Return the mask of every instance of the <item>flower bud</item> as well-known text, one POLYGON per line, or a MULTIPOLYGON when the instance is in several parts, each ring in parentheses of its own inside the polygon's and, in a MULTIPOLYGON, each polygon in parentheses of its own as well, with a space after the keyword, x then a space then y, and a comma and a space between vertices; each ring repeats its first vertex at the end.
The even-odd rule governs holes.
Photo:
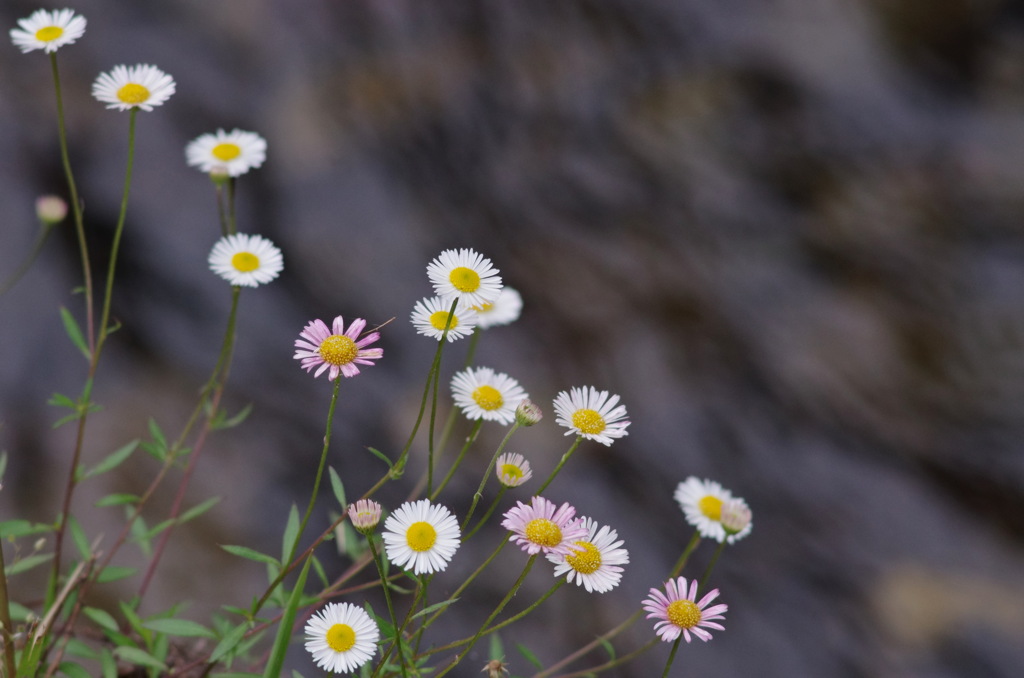
POLYGON ((515 412, 516 422, 521 426, 532 426, 539 422, 544 417, 541 409, 528 398, 524 398, 519 404, 515 412))
POLYGON ((492 659, 485 665, 482 671, 483 673, 487 673, 487 678, 501 678, 508 674, 507 664, 502 661, 503 660, 492 659))
POLYGON ((348 513, 353 526, 360 532, 367 535, 373 532, 380 520, 382 512, 382 508, 380 504, 372 500, 366 499, 361 499, 349 506, 348 513))
POLYGON ((730 544, 750 531, 752 513, 743 499, 735 498, 723 503, 721 509, 720 520, 721 524, 729 538, 730 544))
POLYGON ((53 195, 45 195, 39 197, 36 201, 36 215, 40 222, 47 225, 54 225, 63 221, 67 215, 68 207, 66 202, 60 197, 53 195))

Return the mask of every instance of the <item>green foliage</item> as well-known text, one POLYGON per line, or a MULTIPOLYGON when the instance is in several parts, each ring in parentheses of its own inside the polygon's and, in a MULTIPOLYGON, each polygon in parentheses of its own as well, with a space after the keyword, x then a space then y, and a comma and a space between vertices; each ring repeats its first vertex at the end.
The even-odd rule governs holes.
POLYGON ((221 545, 221 548, 234 555, 251 560, 271 564, 280 568, 281 564, 277 559, 247 547, 236 545, 221 545))
POLYGON ((347 509, 348 504, 347 504, 345 491, 340 477, 336 470, 332 467, 328 467, 329 475, 333 493, 340 506, 343 510, 347 509))
POLYGON ((82 480, 106 473, 115 469, 128 459, 138 446, 140 441, 136 439, 130 442, 117 450, 106 457, 93 467, 81 473, 79 480, 82 480))
POLYGON ((77 322, 67 308, 61 306, 59 310, 65 331, 71 341, 74 345, 83 355, 87 361, 91 360, 91 354, 82 332, 77 322))
POLYGON ((222 409, 217 411, 211 420, 210 425, 211 430, 222 430, 236 427, 245 421, 251 413, 253 407, 252 404, 248 404, 234 416, 228 418, 225 411, 222 409))
POLYGON ((263 674, 264 678, 279 678, 290 640, 298 607, 300 603, 311 561, 308 558, 303 567, 293 590, 289 598, 278 627, 278 632, 270 656, 263 674))

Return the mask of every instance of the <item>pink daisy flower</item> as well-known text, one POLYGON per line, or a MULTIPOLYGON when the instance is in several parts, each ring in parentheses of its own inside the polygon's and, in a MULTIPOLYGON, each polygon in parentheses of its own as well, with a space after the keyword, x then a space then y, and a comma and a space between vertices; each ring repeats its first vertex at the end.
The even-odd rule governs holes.
POLYGON ((374 365, 373 361, 382 357, 384 349, 378 348, 367 349, 366 346, 377 341, 381 335, 377 332, 371 332, 360 339, 359 335, 366 325, 366 321, 361 318, 356 318, 345 332, 342 316, 336 316, 330 329, 323 321, 316 319, 309 323, 300 334, 301 338, 295 341, 296 352, 293 357, 301 361, 301 367, 309 371, 317 367, 314 377, 320 376, 324 371, 329 369, 329 380, 335 380, 340 373, 347 378, 360 374, 357 364, 374 365))
POLYGON ((539 496, 533 496, 529 506, 521 502, 504 514, 504 519, 500 525, 513 533, 508 540, 517 543, 525 551, 532 555, 539 553, 567 556, 574 552, 575 541, 587 539, 588 530, 580 519, 575 518, 576 510, 566 502, 557 508, 554 503, 539 496))
POLYGON ((699 584, 696 579, 692 580, 687 593, 687 581, 685 577, 667 581, 665 594, 658 588, 650 588, 650 595, 643 603, 643 609, 649 613, 646 618, 660 620, 654 626, 655 631, 665 643, 674 641, 682 634, 687 642, 691 642, 691 633, 703 641, 711 640, 712 636, 705 628, 724 631, 724 627, 712 620, 724 619, 723 613, 729 609, 725 603, 706 608, 720 593, 716 588, 704 596, 699 602, 695 602, 699 584))

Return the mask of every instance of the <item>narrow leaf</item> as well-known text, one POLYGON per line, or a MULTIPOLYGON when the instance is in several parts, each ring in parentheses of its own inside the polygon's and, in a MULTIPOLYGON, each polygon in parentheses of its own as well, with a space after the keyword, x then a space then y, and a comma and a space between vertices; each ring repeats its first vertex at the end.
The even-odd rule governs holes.
POLYGON ((235 545, 220 545, 222 549, 234 555, 254 561, 266 563, 280 567, 280 562, 271 556, 264 554, 247 547, 235 545))
POLYGON ((91 678, 90 673, 79 665, 71 662, 61 662, 58 667, 58 670, 63 674, 69 678, 91 678))
POLYGON ((393 464, 389 457, 388 457, 383 453, 376 449, 372 447, 366 447, 370 452, 379 459, 381 459, 388 467, 390 471, 393 467, 393 464))
POLYGON ((187 522, 201 515, 217 504, 222 499, 219 497, 212 497, 186 511, 178 518, 177 523, 180 524, 187 522))
POLYGON ((164 663, 144 650, 138 648, 121 646, 115 649, 114 654, 127 663, 134 664, 157 669, 161 671, 166 671, 167 667, 164 663))
POLYGON ((157 632, 175 636, 188 637, 201 637, 214 638, 215 634, 209 629, 201 624, 189 620, 169 618, 155 619, 143 622, 143 626, 157 632))
POLYGON ((242 639, 250 626, 249 622, 243 622, 243 623, 231 629, 216 646, 210 657, 210 663, 216 663, 223 657, 234 649, 242 639))
POLYGON ((107 566, 102 572, 97 575, 97 581, 101 583, 107 583, 133 576, 136 572, 136 568, 116 566, 107 566))
POLYGON ((8 576, 27 571, 43 563, 48 561, 52 558, 52 554, 36 554, 21 559, 6 567, 5 571, 8 576))
POLYGON ((332 489, 335 497, 343 511, 347 508, 346 494, 340 477, 336 470, 332 467, 328 467, 332 489))
POLYGON ((84 614, 103 629, 108 631, 117 632, 119 628, 118 624, 114 618, 107 612, 101 609, 86 606, 83 610, 84 614))
POLYGON ((87 360, 91 358, 89 350, 80 328, 77 322, 67 308, 61 306, 60 313, 65 331, 72 342, 80 351, 87 360))
POLYGON ((281 562, 288 560, 298 536, 299 520, 298 509, 294 503, 291 508, 282 541, 282 555, 281 562))
POLYGON ((95 466, 84 473, 84 477, 87 478, 102 474, 112 470, 121 464, 132 454, 139 444, 139 440, 136 439, 115 451, 102 460, 95 466))
POLYGON ((458 598, 453 598, 428 606, 411 617, 410 619, 414 619, 421 616, 429 614, 437 610, 444 608, 458 600, 458 598))
POLYGON ((516 648, 524 658, 538 669, 543 669, 543 665, 538 659, 535 654, 522 644, 517 642, 516 648))
POLYGON ((283 613, 270 657, 264 671, 263 678, 279 678, 291 638, 294 623, 298 606, 301 600, 311 561, 307 559, 296 582, 283 613))

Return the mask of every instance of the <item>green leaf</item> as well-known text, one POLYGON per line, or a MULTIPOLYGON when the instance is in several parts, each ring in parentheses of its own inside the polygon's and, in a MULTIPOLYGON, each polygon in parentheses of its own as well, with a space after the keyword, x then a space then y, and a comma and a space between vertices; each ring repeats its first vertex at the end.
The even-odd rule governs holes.
POLYGON ((51 526, 43 524, 33 523, 26 520, 18 519, 0 522, 0 538, 18 537, 48 532, 52 531, 51 526))
POLYGON ((74 516, 68 516, 68 525, 74 542, 82 559, 88 561, 91 557, 91 548, 84 531, 78 521, 74 516))
POLYGON ((98 507, 106 507, 127 504, 133 504, 139 500, 139 496, 125 493, 115 493, 105 496, 93 504, 98 507))
POLYGON ((330 480, 333 492, 336 499, 343 510, 347 509, 347 505, 345 491, 340 477, 333 467, 329 467, 330 480))
POLYGON ((118 678, 117 664, 110 649, 104 648, 100 657, 100 661, 102 674, 102 678, 118 678))
POLYGON ((221 548, 234 555, 251 560, 274 565, 280 567, 280 562, 271 556, 264 554, 247 547, 234 545, 220 545, 221 548))
POLYGON ((282 563, 286 563, 290 556, 298 536, 299 524, 299 520, 298 509, 294 503, 290 510, 282 541, 282 563))
POLYGON ((291 638, 297 609, 301 600, 303 591, 310 566, 311 560, 307 559, 296 582, 283 613, 271 653, 263 674, 264 678, 279 678, 291 638))
POLYGON ((313 567, 316 571, 318 577, 324 589, 326 589, 330 584, 325 571, 319 560, 315 556, 311 556, 313 567))
POLYGON ((72 342, 80 351, 87 360, 92 359, 85 339, 77 322, 67 308, 60 306, 60 313, 65 331, 72 342))
POLYGON ((119 631, 119 626, 115 619, 107 612, 101 609, 90 607, 84 607, 83 611, 85 615, 98 625, 105 630, 115 632, 119 631))
POLYGON ((136 568, 117 566, 107 566, 97 576, 97 582, 102 583, 108 583, 132 576, 137 572, 136 568))
POLYGON ((610 659, 614 660, 616 657, 616 653, 613 645, 608 639, 604 638, 599 638, 598 640, 602 647, 608 654, 610 659))
POLYGON ((189 620, 169 618, 164 618, 160 619, 154 619, 143 622, 143 626, 154 631, 174 636, 189 637, 201 637, 214 638, 215 634, 209 629, 201 624, 189 620))
POLYGON ((152 638, 152 634, 142 625, 142 620, 133 608, 132 605, 125 601, 120 601, 119 606, 121 611, 130 625, 142 638, 144 642, 148 644, 152 638))
POLYGON ((6 452, 0 452, 0 482, 5 474, 7 465, 8 457, 6 452))
MULTIPOLYGON (((151 538, 144 518, 140 515, 135 517, 130 526, 131 540, 138 545, 144 556, 148 559, 152 553, 151 538)), ((130 518, 133 513, 132 509, 126 506, 125 509, 126 517, 130 518)))
POLYGON ((503 659, 505 655, 503 644, 499 633, 494 633, 490 635, 489 642, 489 659, 503 659))
POLYGON ((128 663, 156 669, 162 671, 166 671, 167 667, 164 663, 144 650, 138 648, 121 646, 115 649, 114 652, 115 656, 128 663))
POLYGON ((90 673, 79 665, 71 662, 61 662, 58 667, 59 671, 69 678, 90 678, 90 673))
POLYGON ((453 598, 428 606, 411 617, 410 619, 412 619, 429 614, 437 610, 444 608, 457 601, 459 598, 453 598))
POLYGON ((252 411, 253 406, 250 402, 239 413, 230 418, 226 418, 223 410, 218 411, 217 415, 211 423, 212 430, 218 430, 236 427, 246 419, 252 411))
POLYGON ((379 459, 381 459, 388 467, 390 471, 393 467, 392 461, 383 453, 376 449, 372 447, 367 447, 368 451, 369 451, 375 456, 379 459))
POLYGON ((65 645, 66 653, 70 655, 87 659, 96 659, 100 656, 96 650, 77 638, 70 638, 65 645))
POLYGON ((532 664, 539 670, 543 669, 543 665, 531 651, 521 643, 517 643, 516 648, 525 659, 532 664))
POLYGON ((31 618, 36 618, 38 615, 30 609, 20 604, 13 601, 9 601, 10 614, 13 621, 24 622, 31 618))
POLYGON ((64 407, 77 411, 78 405, 76 401, 65 395, 58 393, 54 393, 46 403, 53 406, 64 407))
POLYGON ((201 515, 217 504, 222 499, 219 497, 213 497, 184 512, 177 520, 177 524, 181 524, 189 521, 201 515))
POLYGON ((242 639, 250 627, 250 622, 243 622, 226 633, 214 649, 210 657, 210 663, 215 663, 236 647, 242 639))
POLYGON ((84 478, 88 478, 108 472, 114 469, 126 460, 132 454, 139 444, 140 441, 136 439, 115 451, 102 460, 95 466, 84 473, 84 478))
POLYGON ((36 554, 21 559, 6 567, 5 571, 8 576, 27 571, 45 562, 51 560, 53 554, 36 554))

